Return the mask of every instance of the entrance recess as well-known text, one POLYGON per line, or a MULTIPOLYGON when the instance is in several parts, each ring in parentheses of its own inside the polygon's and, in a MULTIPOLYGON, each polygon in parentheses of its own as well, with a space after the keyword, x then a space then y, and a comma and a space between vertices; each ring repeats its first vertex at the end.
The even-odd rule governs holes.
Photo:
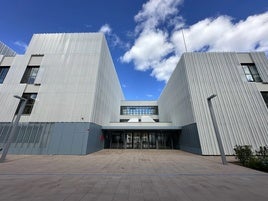
POLYGON ((106 131, 105 134, 105 148, 120 149, 173 149, 177 148, 178 142, 178 138, 179 132, 177 131, 139 131, 133 130, 135 131, 106 131))

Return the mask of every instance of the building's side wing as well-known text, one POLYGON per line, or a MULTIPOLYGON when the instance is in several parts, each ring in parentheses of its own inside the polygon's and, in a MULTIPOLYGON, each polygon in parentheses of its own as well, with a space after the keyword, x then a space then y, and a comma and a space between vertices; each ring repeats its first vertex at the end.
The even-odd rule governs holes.
POLYGON ((124 100, 124 97, 116 71, 109 51, 105 37, 103 37, 102 40, 101 52, 99 64, 99 70, 97 76, 97 81, 95 89, 95 97, 94 101, 93 112, 90 121, 96 123, 100 125, 106 124, 112 122, 119 122, 120 106, 121 100, 124 100))
MULTIPOLYGON (((216 118, 226 154, 233 154, 233 147, 237 144, 241 145, 250 144, 255 149, 262 145, 268 144, 268 110, 255 82, 251 81, 250 77, 246 77, 241 64, 246 64, 253 65, 248 61, 253 62, 249 54, 239 57, 239 54, 233 53, 188 53, 184 55, 189 83, 190 94, 192 102, 194 115, 196 121, 202 149, 202 154, 207 155, 218 155, 219 153, 207 102, 207 98, 214 93, 218 96, 212 100, 213 107, 216 115, 216 118)), ((260 68, 268 68, 268 66, 260 66, 260 68)))

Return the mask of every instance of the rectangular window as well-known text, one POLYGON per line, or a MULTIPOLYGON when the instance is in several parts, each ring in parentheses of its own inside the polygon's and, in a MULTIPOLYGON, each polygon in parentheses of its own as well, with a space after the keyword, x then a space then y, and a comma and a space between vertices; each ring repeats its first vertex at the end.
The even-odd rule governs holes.
POLYGON ((34 84, 34 82, 36 78, 39 68, 39 66, 27 66, 27 67, 22 78, 21 83, 34 84))
MULTIPOLYGON (((22 97, 26 99, 27 99, 27 101, 26 105, 22 114, 24 115, 28 115, 31 114, 35 101, 36 97, 37 97, 37 93, 23 93, 22 97)), ((21 100, 18 106, 15 114, 17 114, 22 103, 22 100, 21 100)))
POLYGON ((123 115, 158 115, 158 107, 156 106, 121 106, 121 110, 120 114, 123 115))
POLYGON ((268 92, 261 92, 262 95, 268 109, 268 92))
POLYGON ((241 64, 241 65, 243 69, 248 82, 262 82, 262 81, 255 65, 256 64, 250 63, 252 64, 241 64))
POLYGON ((6 66, 4 67, 0 67, 0 84, 2 84, 3 83, 6 76, 8 72, 10 67, 6 66))

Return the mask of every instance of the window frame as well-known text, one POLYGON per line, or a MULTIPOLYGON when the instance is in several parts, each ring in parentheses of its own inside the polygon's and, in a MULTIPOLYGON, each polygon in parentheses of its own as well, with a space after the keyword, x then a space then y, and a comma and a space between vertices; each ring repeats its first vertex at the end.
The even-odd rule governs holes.
MULTIPOLYGON (((27 100, 27 102, 25 107, 22 113, 22 115, 30 115, 34 106, 35 102, 35 100, 38 94, 36 93, 23 93, 22 98, 28 99, 27 100), (35 96, 34 98, 32 97, 35 96)), ((20 101, 16 110, 15 114, 17 115, 20 107, 21 107, 21 105, 23 101, 24 100, 20 100, 20 101)))
POLYGON ((268 109, 268 91, 261 91, 261 94, 264 101, 268 109))
POLYGON ((158 106, 121 106, 120 113, 120 115, 128 115, 132 116, 145 115, 158 115, 158 106))
POLYGON ((262 80, 260 76, 257 68, 255 64, 253 63, 241 63, 241 65, 245 75, 248 82, 262 82, 262 80))
POLYGON ((10 67, 11 66, 0 66, 0 84, 4 84, 3 83, 9 71, 10 67))
POLYGON ((36 78, 38 74, 40 67, 41 66, 27 66, 24 73, 20 83, 23 84, 34 84, 36 78))

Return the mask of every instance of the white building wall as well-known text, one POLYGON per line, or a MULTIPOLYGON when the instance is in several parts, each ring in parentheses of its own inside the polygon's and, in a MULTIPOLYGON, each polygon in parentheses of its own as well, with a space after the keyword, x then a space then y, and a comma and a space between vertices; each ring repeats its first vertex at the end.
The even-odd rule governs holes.
POLYGON ((41 83, 37 98, 32 112, 28 119, 24 121, 37 122, 89 122, 91 114, 93 110, 93 103, 95 94, 96 78, 99 65, 101 46, 103 36, 100 34, 38 34, 34 35, 25 55, 44 55, 40 67, 35 83, 41 83))
POLYGON ((11 66, 6 76, 4 81, 0 86, 0 105, 2 106, 0 112, 0 122, 11 122, 12 120, 18 105, 19 102, 20 101, 12 96, 17 95, 21 96, 25 90, 26 86, 25 84, 20 84, 20 82, 28 62, 28 57, 20 56, 22 55, 16 55, 13 60, 10 60, 10 63, 6 62, 5 61, 5 57, 0 64, 2 67, 2 65, 7 66, 11 66))
MULTIPOLYGON (((255 150, 262 145, 268 145, 268 110, 260 93, 257 88, 256 83, 247 82, 242 68, 239 61, 239 56, 235 53, 186 53, 181 57, 185 61, 190 93, 195 119, 198 129, 202 151, 202 154, 208 155, 219 154, 217 143, 210 116, 207 103, 207 97, 213 94, 217 94, 217 97, 212 100, 213 107, 215 112, 220 134, 223 142, 224 149, 227 154, 233 154, 233 148, 236 144, 240 145, 251 144, 255 150)), ((265 63, 262 61, 258 61, 258 57, 255 56, 255 63, 265 63)), ((259 66, 258 68, 268 68, 268 66, 259 66)))
POLYGON ((97 76, 97 81, 95 89, 95 97, 94 101, 93 112, 90 121, 102 125, 112 122, 119 122, 120 106, 121 100, 124 100, 124 96, 120 84, 109 50, 107 44, 106 40, 104 36, 101 45, 101 52, 99 64, 99 70, 97 76))
POLYGON ((191 124, 195 122, 192 110, 191 99, 189 92, 188 82, 185 70, 185 64, 183 59, 181 59, 170 78, 167 84, 162 92, 158 101, 159 117, 159 122, 172 122, 172 125, 183 126, 191 124))
POLYGON ((0 112, 0 122, 10 122, 12 119, 19 101, 12 96, 17 95, 21 96, 24 92, 39 92, 31 114, 22 117, 20 121, 27 122, 87 122, 100 123, 112 120, 119 119, 120 100, 124 98, 104 36, 102 33, 74 33, 70 34, 35 34, 32 39, 24 56, 16 56, 13 61, 10 69, 3 84, 0 85, 0 104, 5 106, 0 112), (40 68, 34 86, 19 83, 26 69, 27 65, 38 65, 39 62, 40 68))

